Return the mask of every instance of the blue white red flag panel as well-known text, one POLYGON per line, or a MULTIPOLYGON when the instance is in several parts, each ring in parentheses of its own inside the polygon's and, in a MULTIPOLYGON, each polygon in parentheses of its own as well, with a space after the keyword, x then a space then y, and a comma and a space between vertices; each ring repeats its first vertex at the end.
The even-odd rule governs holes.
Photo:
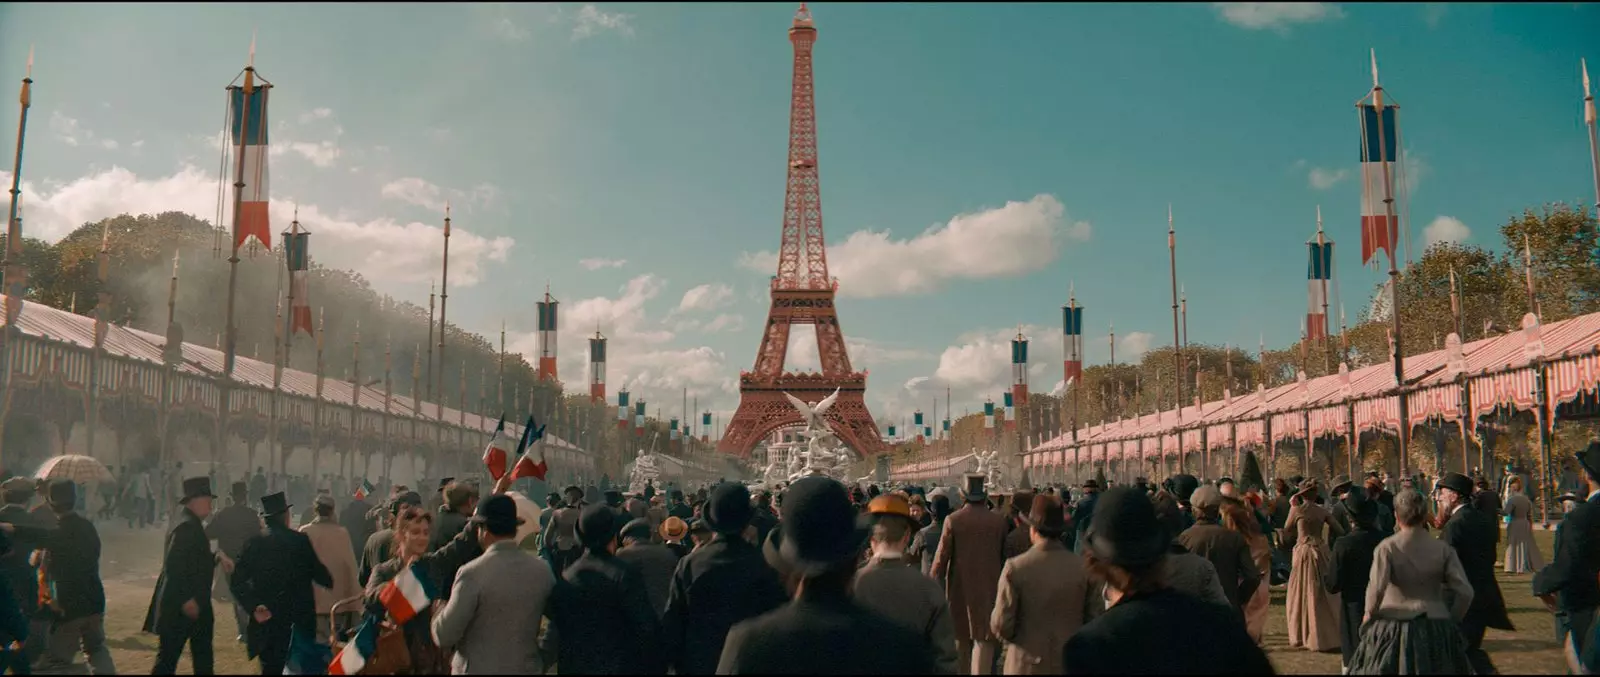
POLYGON ((290 310, 291 316, 290 333, 302 331, 309 336, 315 336, 312 313, 309 303, 309 288, 308 284, 309 270, 309 232, 291 232, 284 234, 285 257, 290 279, 292 303, 290 310))
POLYGON ((1305 337, 1314 340, 1327 338, 1327 324, 1326 309, 1328 305, 1328 289, 1332 271, 1334 242, 1308 242, 1308 306, 1305 330, 1305 337))
POLYGON ((1390 105, 1384 107, 1381 116, 1373 104, 1363 104, 1359 107, 1362 130, 1361 158, 1362 186, 1362 263, 1369 263, 1378 250, 1382 249, 1394 257, 1398 236, 1397 224, 1391 222, 1391 206, 1386 200, 1393 200, 1393 180, 1398 157, 1397 107, 1390 105))
POLYGON ((234 234, 235 246, 242 246, 251 236, 256 238, 270 251, 271 239, 268 211, 269 196, 267 100, 270 88, 256 88, 247 96, 242 88, 230 89, 230 133, 232 151, 240 155, 233 160, 239 164, 234 170, 242 169, 238 200, 237 225, 234 234))

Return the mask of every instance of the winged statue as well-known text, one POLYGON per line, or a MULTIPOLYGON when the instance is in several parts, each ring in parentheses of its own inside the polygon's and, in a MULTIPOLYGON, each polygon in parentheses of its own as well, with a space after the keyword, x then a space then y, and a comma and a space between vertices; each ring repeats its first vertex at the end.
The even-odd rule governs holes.
POLYGON ((824 418, 824 414, 833 406, 841 391, 838 389, 813 407, 802 400, 786 392, 782 393, 801 415, 805 420, 808 431, 827 431, 831 429, 829 425, 824 418))

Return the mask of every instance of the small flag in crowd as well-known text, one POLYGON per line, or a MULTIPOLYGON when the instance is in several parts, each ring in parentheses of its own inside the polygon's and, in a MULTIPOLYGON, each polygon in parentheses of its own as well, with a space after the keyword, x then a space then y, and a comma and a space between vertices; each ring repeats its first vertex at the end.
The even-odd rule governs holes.
POLYGON ((376 487, 370 483, 370 481, 363 479, 355 491, 354 495, 357 500, 362 500, 373 493, 375 491, 376 487))
POLYGON ((375 653, 378 633, 378 618, 369 615, 364 623, 359 627, 349 641, 327 667, 327 675, 357 675, 366 665, 369 658, 375 653))
POLYGON ((429 605, 435 596, 425 571, 420 564, 413 564, 385 586, 380 593, 380 600, 397 625, 403 626, 429 605))
POLYGON ((503 412, 491 439, 487 445, 483 455, 483 461, 492 478, 497 481, 507 473, 510 453, 510 441, 505 434, 505 420, 503 412))
POLYGON ((519 458, 512 472, 513 479, 519 479, 529 477, 544 481, 548 471, 548 465, 545 458, 544 446, 541 442, 545 429, 545 425, 536 425, 534 418, 530 415, 525 424, 521 441, 518 446, 519 458), (533 456, 535 447, 538 449, 538 459, 535 463, 533 456))

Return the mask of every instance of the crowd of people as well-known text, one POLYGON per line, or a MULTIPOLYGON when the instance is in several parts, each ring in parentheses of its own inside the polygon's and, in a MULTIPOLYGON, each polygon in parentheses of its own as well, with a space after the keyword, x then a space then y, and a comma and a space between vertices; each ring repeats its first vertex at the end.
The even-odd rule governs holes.
MULTIPOLYGON (((1593 614, 1600 601, 1600 559, 1589 552, 1600 527, 1600 442, 1578 455, 1579 491, 1561 497, 1568 506, 1548 567, 1532 538, 1532 506, 1517 476, 1504 483, 1505 498, 1486 479, 1445 472, 1425 495, 1412 480, 1279 478, 1270 488, 1180 474, 1156 484, 1053 486, 992 496, 983 475, 967 475, 962 487, 852 487, 819 475, 752 494, 742 483, 724 482, 690 491, 650 484, 633 496, 611 487, 567 487, 530 515, 507 475, 482 491, 477 481, 446 478, 426 493, 395 485, 381 497, 318 491, 299 515, 288 492, 259 493, 251 478, 233 482, 221 507, 207 475, 182 480, 144 630, 159 636, 155 674, 173 674, 187 648, 196 675, 214 672, 214 597, 231 601, 237 640, 265 674, 543 674, 840 674, 1273 673, 1262 646, 1273 585, 1283 585, 1289 646, 1313 652, 1338 652, 1347 674, 1494 673, 1483 643, 1486 628, 1512 629, 1495 571, 1536 572, 1533 591, 1551 607, 1575 671, 1600 665, 1593 614)), ((105 644, 98 535, 76 484, 11 478, 0 485, 0 646, 11 673, 65 669, 80 652, 95 675, 115 671, 105 644)))

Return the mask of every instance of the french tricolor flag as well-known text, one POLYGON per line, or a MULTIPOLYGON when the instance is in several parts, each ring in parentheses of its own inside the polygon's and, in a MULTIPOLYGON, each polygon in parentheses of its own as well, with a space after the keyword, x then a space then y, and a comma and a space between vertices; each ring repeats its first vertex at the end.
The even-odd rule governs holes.
POLYGON ((271 234, 268 216, 269 191, 267 98, 271 86, 259 86, 254 83, 254 71, 247 71, 244 86, 231 89, 230 96, 232 151, 238 155, 232 159, 239 164, 230 168, 230 173, 237 170, 242 184, 238 189, 238 211, 236 215, 235 246, 243 246, 251 236, 257 238, 264 247, 271 250, 271 234))
POLYGON ((518 446, 519 458, 512 472, 513 480, 530 477, 544 481, 548 472, 542 440, 546 426, 536 424, 534 418, 530 415, 524 426, 522 438, 518 446), (536 447, 538 457, 534 458, 536 447))
POLYGON ((505 419, 502 413, 493 435, 484 452, 483 461, 492 478, 497 481, 507 472, 511 451, 511 443, 505 434, 505 419))
POLYGON ((1390 214, 1397 214, 1392 205, 1393 197, 1394 174, 1398 165, 1397 106, 1384 105, 1381 116, 1373 103, 1364 103, 1360 106, 1362 126, 1361 166, 1362 182, 1361 240, 1363 265, 1369 263, 1380 248, 1394 257, 1398 238, 1398 224, 1393 222, 1390 214))
POLYGON ((1327 323, 1328 290, 1331 279, 1334 242, 1324 241, 1308 241, 1309 254, 1308 269, 1308 308, 1305 327, 1305 338, 1311 340, 1327 339, 1327 323))
POLYGON ((414 618, 431 603, 435 596, 434 591, 424 569, 419 564, 412 564, 384 587, 380 594, 380 601, 394 619, 396 625, 404 625, 414 618))
POLYGON ((366 665, 369 657, 375 653, 378 630, 375 618, 370 617, 355 633, 350 640, 328 665, 327 675, 357 675, 366 665))

